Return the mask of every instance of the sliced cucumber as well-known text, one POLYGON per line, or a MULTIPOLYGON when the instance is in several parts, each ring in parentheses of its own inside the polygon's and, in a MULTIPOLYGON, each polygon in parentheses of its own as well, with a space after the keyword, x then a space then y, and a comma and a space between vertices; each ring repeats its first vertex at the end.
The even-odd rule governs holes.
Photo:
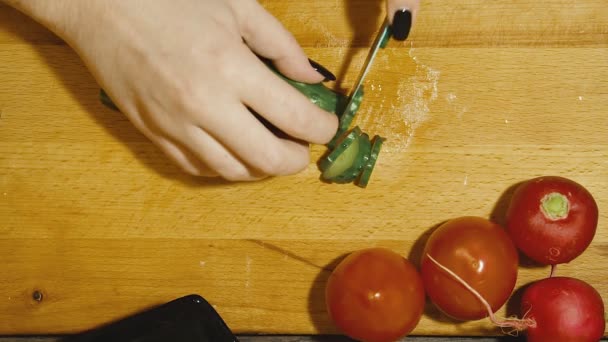
POLYGON ((337 145, 337 141, 342 134, 348 130, 351 125, 354 118, 360 106, 364 93, 363 86, 361 86, 357 92, 353 96, 353 100, 350 104, 349 108, 343 108, 339 113, 339 127, 337 132, 333 139, 327 144, 327 148, 333 149, 337 145))
POLYGON ((357 186, 364 188, 368 185, 372 172, 378 158, 383 142, 385 139, 377 135, 373 139, 373 143, 369 157, 365 166, 364 166, 360 176, 357 182, 357 186))
POLYGON ((322 171, 322 179, 330 180, 346 171, 355 161, 359 156, 359 143, 358 139, 362 132, 358 127, 356 127, 349 132, 342 135, 338 141, 338 146, 334 149, 324 158, 320 161, 320 168, 322 171))
POLYGON ((339 175, 329 180, 335 183, 348 183, 356 180, 362 171, 364 167, 367 163, 371 152, 371 142, 368 135, 366 133, 362 133, 357 140, 359 147, 358 155, 357 156, 350 167, 339 175))

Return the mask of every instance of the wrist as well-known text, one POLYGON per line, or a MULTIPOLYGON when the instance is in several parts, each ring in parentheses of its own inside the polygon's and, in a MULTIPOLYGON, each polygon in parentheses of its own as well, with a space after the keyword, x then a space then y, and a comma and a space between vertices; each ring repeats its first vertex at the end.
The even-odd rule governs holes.
POLYGON ((74 38, 73 35, 78 32, 77 28, 80 27, 81 20, 86 17, 86 8, 90 6, 91 1, 53 0, 0 0, 36 21, 60 37, 68 42, 74 38))

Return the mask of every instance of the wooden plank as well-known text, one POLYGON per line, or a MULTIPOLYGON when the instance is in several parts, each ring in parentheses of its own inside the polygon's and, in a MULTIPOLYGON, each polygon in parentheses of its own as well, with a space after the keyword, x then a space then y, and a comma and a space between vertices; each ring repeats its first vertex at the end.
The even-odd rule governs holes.
MULTIPOLYGON (((423 4, 417 21, 406 44, 414 43, 418 47, 486 47, 490 46, 519 47, 604 47, 608 41, 608 14, 603 0, 587 0, 574 2, 570 0, 535 1, 531 0, 497 0, 490 2, 482 0, 468 0, 452 3, 439 0, 425 0, 423 4)), ((317 48, 323 47, 342 48, 347 46, 364 47, 369 46, 385 12, 382 2, 363 0, 329 0, 320 2, 316 0, 261 0, 262 5, 280 20, 283 25, 293 33, 302 46, 317 48)), ((22 23, 30 20, 0 3, 0 21, 3 29, 0 33, 0 44, 26 41, 36 44, 62 44, 61 40, 40 26, 22 23)))
MULTIPOLYGON (((73 51, 57 37, 15 11, 0 4, 0 275, 0 334, 71 333, 189 293, 199 293, 211 301, 236 333, 336 334, 325 312, 323 290, 328 273, 343 254, 369 246, 387 246, 416 261, 428 230, 447 219, 462 215, 492 217, 500 222, 508 199, 507 189, 521 180, 544 174, 558 174, 578 180, 594 194, 600 208, 599 232, 588 252, 558 272, 591 282, 608 299, 608 269, 598 261, 608 256, 608 114, 608 11, 603 0, 569 1, 468 1, 426 1, 410 40, 404 44, 393 42, 381 52, 366 82, 366 95, 356 123, 368 131, 388 138, 368 189, 323 184, 314 163, 298 175, 245 185, 203 180, 183 175, 119 113, 108 110, 98 102, 98 86, 73 51), (41 303, 31 298, 36 289, 44 295, 41 303)), ((281 1, 267 0, 261 2, 291 30, 310 56, 338 74, 336 89, 350 89, 384 9, 375 1, 348 1, 281 1)), ((455 326, 430 307, 414 333, 421 335, 498 335, 485 320, 455 326)), ((547 268, 522 268, 517 287, 547 274, 547 268)), ((311 147, 313 161, 326 151, 320 146, 311 147)), ((512 314, 512 304, 499 313, 512 314)))

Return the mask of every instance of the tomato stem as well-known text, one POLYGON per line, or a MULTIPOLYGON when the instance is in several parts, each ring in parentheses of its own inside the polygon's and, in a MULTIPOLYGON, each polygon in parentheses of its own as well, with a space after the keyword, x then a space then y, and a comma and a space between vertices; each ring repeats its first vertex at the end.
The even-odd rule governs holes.
POLYGON ((484 299, 482 295, 464 280, 448 268, 440 263, 428 254, 427 257, 437 266, 455 279, 475 296, 487 310, 490 321, 497 326, 504 330, 504 328, 510 328, 513 330, 506 333, 510 335, 526 329, 529 327, 535 327, 537 322, 533 319, 527 317, 527 312, 522 319, 514 318, 505 318, 501 319, 497 318, 488 302, 484 299))
POLYGON ((554 221, 566 218, 568 216, 570 204, 568 198, 562 194, 557 192, 553 192, 544 196, 541 200, 540 208, 544 215, 549 219, 554 221))

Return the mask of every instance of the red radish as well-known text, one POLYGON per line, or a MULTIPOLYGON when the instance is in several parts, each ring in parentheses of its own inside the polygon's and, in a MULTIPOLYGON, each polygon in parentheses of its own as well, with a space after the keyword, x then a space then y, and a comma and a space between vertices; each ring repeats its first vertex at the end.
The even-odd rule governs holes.
POLYGON ((598 207, 592 195, 581 185, 569 179, 555 176, 546 176, 532 179, 525 182, 516 189, 511 200, 506 217, 506 228, 514 243, 522 252, 533 260, 544 265, 552 265, 570 262, 584 252, 590 244, 595 235, 598 219, 598 207))
POLYGON ((592 286, 581 280, 567 277, 553 277, 538 281, 529 286, 524 292, 521 305, 521 313, 526 318, 533 320, 535 324, 527 328, 527 341, 532 342, 597 342, 602 338, 605 328, 605 319, 604 306, 601 296, 592 286))

